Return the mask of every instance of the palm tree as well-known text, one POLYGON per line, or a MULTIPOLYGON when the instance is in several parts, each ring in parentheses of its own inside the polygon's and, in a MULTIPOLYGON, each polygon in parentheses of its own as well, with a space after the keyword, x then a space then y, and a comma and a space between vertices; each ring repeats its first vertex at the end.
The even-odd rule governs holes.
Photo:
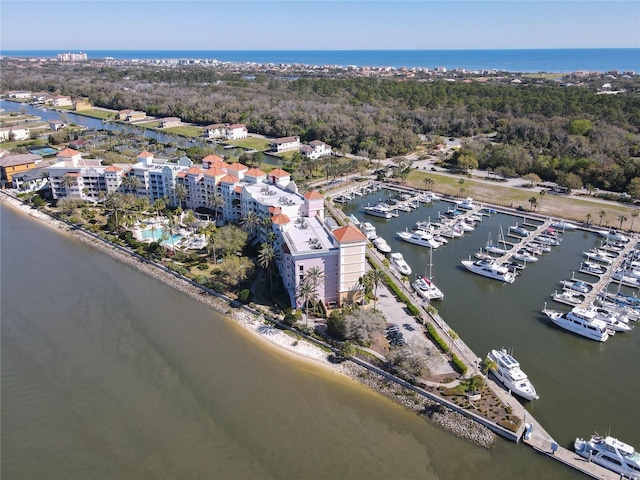
POLYGON ((602 224, 603 220, 606 215, 606 211, 602 210, 598 213, 600 220, 600 227, 602 224))
POLYGON ((143 186, 141 180, 134 174, 125 176, 122 180, 122 184, 126 191, 130 193, 135 193, 139 187, 143 186))
POLYGON ((309 326, 308 325, 308 302, 314 297, 315 293, 313 289, 309 283, 302 281, 298 284, 298 286, 296 293, 296 297, 297 301, 303 305, 305 312, 305 325, 309 326))
MULTIPOLYGON (((307 283, 311 286, 313 293, 317 295, 318 288, 324 287, 326 281, 326 277, 323 270, 319 267, 315 266, 308 269, 304 277, 303 282, 307 283)), ((315 311, 315 305, 314 307, 314 313, 315 311)), ((321 296, 324 298, 324 295, 321 296)))
POLYGON ((272 267, 276 254, 275 248, 271 244, 267 243, 263 243, 260 250, 258 254, 258 262, 261 268, 263 268, 267 270, 269 274, 269 291, 272 292, 272 267))
POLYGON ((65 190, 66 195, 68 196, 69 194, 69 189, 73 186, 77 184, 77 181, 75 177, 71 175, 67 174, 62 177, 60 184, 65 190))
POLYGON ((192 233, 193 233, 193 224, 194 224, 196 220, 194 212, 191 210, 187 210, 185 213, 184 219, 184 223, 189 227, 192 233))
POLYGON ((252 211, 248 211, 241 219, 240 224, 242 229, 246 231, 251 235, 255 232, 256 228, 260 225, 261 221, 260 216, 256 212, 252 211))
POLYGON ((620 223, 620 230, 622 230, 622 225, 624 221, 627 221, 627 217, 622 214, 621 213, 618 217, 618 219, 620 223))
POLYGON ((544 190, 540 190, 539 194, 540 198, 538 206, 538 207, 540 211, 542 200, 543 198, 546 193, 544 190))
POLYGON ((166 203, 161 199, 157 199, 156 201, 155 199, 153 206, 153 210, 158 214, 166 209, 166 203))
POLYGON ((219 210, 224 207, 225 203, 223 196, 219 192, 215 191, 207 197, 206 206, 214 210, 217 221, 219 210))
POLYGON ((188 194, 188 191, 184 184, 179 183, 175 185, 174 190, 174 194, 175 196, 178 200, 178 207, 182 207, 186 198, 188 194))
POLYGON ((213 258, 214 264, 216 261, 216 250, 215 233, 216 229, 215 224, 211 223, 204 229, 208 235, 207 244, 207 249, 209 256, 213 258))
POLYGON ((105 199, 105 207, 113 210, 115 217, 115 224, 117 229, 119 225, 118 211, 124 207, 124 200, 121 194, 117 192, 110 192, 105 199))
POLYGON ((633 231, 633 226, 635 218, 638 217, 639 213, 638 210, 633 210, 631 214, 632 218, 632 222, 631 224, 630 231, 633 231))
POLYGON ((587 213, 586 218, 588 226, 589 224, 590 226, 591 222, 592 217, 591 213, 587 213))
POLYGON ((383 280, 385 275, 381 269, 375 268, 368 272, 372 286, 374 287, 374 310, 376 310, 377 294, 377 289, 379 285, 383 280))
POLYGON ((488 357, 483 360, 483 361, 481 365, 481 370, 484 375, 484 382, 486 382, 487 376, 488 378, 489 371, 498 369, 498 365, 497 362, 488 357))
POLYGON ((432 187, 434 183, 435 183, 433 179, 429 177, 425 177, 424 179, 425 189, 427 190, 431 190, 432 187))
POLYGON ((175 245, 174 243, 175 239, 175 235, 177 232, 177 226, 174 215, 169 215, 167 218, 167 223, 163 227, 163 233, 168 237, 166 238, 171 240, 172 250, 175 254, 175 245))
POLYGON ((459 338, 458 334, 453 330, 449 328, 448 335, 450 339, 450 349, 452 357, 453 357, 453 342, 459 338))
POLYGON ((531 205, 532 210, 535 209, 535 205, 537 204, 537 198, 533 196, 528 199, 530 200, 528 200, 531 205))

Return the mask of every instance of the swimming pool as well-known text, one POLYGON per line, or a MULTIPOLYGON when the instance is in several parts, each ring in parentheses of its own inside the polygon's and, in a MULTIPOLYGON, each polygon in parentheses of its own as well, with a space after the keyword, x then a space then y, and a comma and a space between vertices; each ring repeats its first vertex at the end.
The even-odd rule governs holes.
MULTIPOLYGON (((158 242, 162 239, 163 231, 159 228, 154 230, 146 229, 141 231, 142 239, 145 240, 150 240, 158 242)), ((168 246, 177 245, 184 237, 177 235, 173 235, 173 237, 161 242, 163 244, 168 246)))

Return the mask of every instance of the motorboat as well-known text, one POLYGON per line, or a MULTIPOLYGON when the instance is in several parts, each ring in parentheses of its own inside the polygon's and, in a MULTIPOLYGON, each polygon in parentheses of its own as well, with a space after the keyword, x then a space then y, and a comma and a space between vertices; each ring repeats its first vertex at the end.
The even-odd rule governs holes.
POLYGON ((588 310, 575 308, 569 312, 563 312, 555 310, 547 309, 545 304, 545 308, 541 311, 555 324, 564 329, 592 340, 603 342, 615 333, 604 321, 595 318, 595 313, 588 310))
POLYGON ((496 367, 491 370, 499 381, 509 390, 519 396, 527 400, 536 400, 539 398, 534 387, 526 375, 522 370, 519 363, 504 348, 500 350, 493 350, 488 354, 488 358, 495 363, 496 367))
POLYGON ((603 255, 600 253, 592 251, 587 251, 582 253, 591 260, 609 265, 613 264, 613 260, 610 256, 606 255, 603 255))
POLYGON ((596 232, 606 239, 611 241, 618 242, 626 243, 629 241, 629 237, 620 233, 615 230, 596 230, 596 232))
POLYGON ((625 323, 620 317, 605 308, 591 306, 587 309, 595 313, 595 318, 603 321, 608 324, 611 328, 617 332, 624 332, 632 330, 632 327, 628 325, 628 319, 624 318, 627 320, 625 323))
POLYGON ((584 296, 580 294, 574 293, 568 290, 564 290, 560 292, 555 291, 552 295, 552 299, 557 302, 569 305, 574 306, 580 305, 584 300, 584 296))
POLYGON ((518 236, 524 237, 528 237, 531 233, 526 229, 524 227, 520 226, 516 223, 514 226, 510 226, 508 230, 509 230, 509 232, 518 236))
POLYGON ((441 197, 440 197, 436 194, 432 192, 426 192, 422 195, 424 195, 424 197, 430 201, 442 200, 441 199, 441 197))
POLYGON ((618 315, 621 319, 625 318, 630 321, 638 321, 640 318, 640 312, 629 305, 621 304, 611 299, 601 296, 600 296, 595 300, 594 305, 603 308, 605 308, 611 312, 618 315))
POLYGON ((380 236, 378 236, 372 240, 373 245, 382 253, 389 253, 391 252, 391 248, 388 244, 385 239, 380 236))
POLYGON ((462 220, 457 222, 454 225, 454 227, 463 232, 468 232, 473 231, 475 230, 474 226, 469 223, 465 221, 462 220))
POLYGON ((411 232, 406 231, 402 232, 397 232, 397 234, 403 241, 417 245, 422 246, 433 248, 437 248, 442 245, 434 239, 433 235, 427 232, 420 230, 415 230, 411 232))
POLYGON ((535 236, 535 240, 539 243, 545 244, 551 246, 559 246, 560 242, 560 239, 555 237, 543 234, 542 234, 535 236))
POLYGON ((472 261, 470 257, 469 260, 462 260, 461 262, 464 267, 473 273, 497 280, 507 283, 514 283, 516 276, 516 274, 508 269, 505 265, 499 264, 494 261, 486 260, 482 260, 472 261))
POLYGON ((604 437, 594 434, 588 441, 581 438, 576 438, 574 445, 574 449, 576 453, 594 463, 619 474, 623 477, 632 479, 636 479, 640 478, 640 453, 636 451, 633 447, 610 436, 604 437))
POLYGON ((573 279, 575 280, 563 280, 559 283, 566 289, 573 290, 582 293, 588 293, 592 287, 584 281, 573 279))
POLYGON ((561 220, 561 221, 556 222, 551 225, 554 228, 565 231, 570 230, 574 230, 580 227, 577 225, 569 222, 565 220, 561 220))
POLYGON ((395 252, 390 255, 391 260, 390 261, 391 265, 402 275, 408 276, 412 273, 411 269, 404 259, 400 252, 395 252))
POLYGON ((525 262, 528 263, 536 262, 538 261, 538 257, 536 256, 524 249, 520 249, 513 254, 513 258, 519 261, 525 262))
POLYGON ((435 225, 432 223, 428 221, 417 221, 415 225, 415 229, 420 230, 427 231, 425 232, 433 233, 437 230, 435 225))
POLYGON ((474 254, 474 256, 478 259, 482 260, 491 261, 495 260, 496 257, 493 256, 488 253, 483 252, 481 248, 479 251, 474 254))
POLYGON ((364 222, 359 225, 359 227, 362 232, 366 237, 368 240, 372 240, 376 238, 377 234, 375 226, 373 225, 369 222, 364 222))
POLYGON ((582 262, 579 270, 580 272, 592 275, 599 276, 603 275, 608 271, 603 265, 593 262, 587 261, 583 263, 582 262))
POLYGON ((458 208, 465 210, 473 210, 475 207, 475 203, 474 205, 473 200, 471 197, 467 197, 466 199, 458 204, 458 208))
POLYGON ((418 276, 416 280, 412 284, 412 286, 418 295, 428 301, 435 300, 442 300, 444 296, 443 292, 435 285, 431 279, 422 276, 418 276))
POLYGON ((380 203, 374 206, 365 206, 363 211, 367 214, 378 217, 388 219, 398 216, 398 214, 385 204, 380 203))
POLYGON ((528 243, 527 246, 535 248, 541 250, 542 252, 547 253, 551 252, 551 246, 548 244, 543 243, 539 242, 534 240, 528 243))
POLYGON ((640 288, 640 278, 634 277, 636 276, 629 275, 623 270, 618 270, 612 274, 612 280, 623 285, 635 288, 640 288))

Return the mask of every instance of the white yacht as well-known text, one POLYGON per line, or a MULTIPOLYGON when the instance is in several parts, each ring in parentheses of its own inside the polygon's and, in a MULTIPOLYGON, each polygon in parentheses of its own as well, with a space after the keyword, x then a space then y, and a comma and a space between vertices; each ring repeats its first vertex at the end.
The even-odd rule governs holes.
POLYGON ((547 309, 546 307, 541 311, 550 318, 553 323, 562 328, 590 339, 602 342, 606 341, 609 337, 615 333, 608 326, 604 321, 595 318, 595 313, 582 309, 575 308, 570 312, 566 313, 554 310, 547 309))
POLYGON ((475 203, 474 205, 473 200, 471 197, 467 197, 464 201, 460 202, 457 206, 462 209, 467 210, 473 210, 475 207, 475 203))
POLYGON ((385 240, 385 239, 380 236, 378 236, 372 240, 373 245, 382 253, 389 253, 391 252, 391 248, 385 240))
POLYGON ((509 226, 509 231, 516 235, 524 237, 528 237, 531 233, 526 229, 524 227, 520 226, 517 223, 513 226, 509 226))
POLYGON ((519 249, 514 253, 513 258, 519 261, 525 262, 528 263, 537 262, 539 258, 535 255, 524 249, 519 249))
POLYGON ((595 313, 595 318, 603 321, 608 324, 610 328, 617 332, 626 332, 632 330, 632 327, 628 325, 628 318, 623 319, 607 309, 599 307, 593 307, 593 306, 586 309, 595 313))
POLYGON ((389 206, 380 203, 374 206, 365 206, 364 209, 365 213, 374 216, 389 219, 395 216, 399 215, 393 211, 389 206))
POLYGON ((603 275, 608 271, 604 266, 594 262, 587 261, 583 263, 582 262, 579 270, 580 272, 592 275, 599 276, 603 275))
POLYGON ((402 275, 408 276, 412 273, 411 269, 404 259, 401 253, 395 252, 390 255, 391 260, 390 261, 391 265, 402 275))
POLYGON ((435 285, 431 279, 422 276, 418 276, 416 280, 412 284, 412 286, 418 295, 428 301, 435 300, 442 300, 444 296, 443 292, 435 285))
POLYGON ((568 222, 566 220, 562 220, 552 224, 552 227, 561 230, 565 231, 570 230, 574 230, 578 228, 578 225, 568 222))
POLYGON ((563 280, 559 283, 566 289, 573 290, 582 293, 588 293, 591 287, 586 283, 582 281, 578 280, 563 280))
POLYGON ((365 223, 360 223, 359 227, 362 232, 367 238, 368 240, 372 240, 376 238, 377 234, 375 226, 373 225, 369 222, 363 222, 365 223))
POLYGON ((527 400, 536 400, 539 398, 535 389, 525 373, 521 369, 519 364, 504 348, 500 350, 492 350, 488 355, 489 359, 495 362, 496 366, 492 371, 501 383, 502 382, 507 389, 527 400))
POLYGON ((411 232, 397 232, 397 234, 402 240, 416 245, 434 248, 441 246, 441 244, 434 239, 433 235, 427 232, 420 230, 415 230, 411 232))
POLYGON ((569 305, 574 306, 580 305, 584 300, 584 296, 579 294, 575 294, 568 290, 564 290, 560 292, 555 291, 552 297, 554 301, 565 304, 569 305))
POLYGON ((608 436, 604 438, 596 434, 591 436, 589 441, 577 437, 574 443, 574 449, 576 453, 592 462, 617 473, 626 478, 635 479, 640 479, 640 454, 631 446, 612 437, 608 436))
POLYGON ((513 283, 515 280, 516 274, 510 271, 506 266, 487 260, 482 260, 472 261, 470 257, 469 260, 462 260, 461 262, 467 269, 473 273, 497 280, 507 283, 513 283))
POLYGON ((613 264, 613 260, 610 256, 602 254, 601 252, 593 251, 586 251, 588 252, 583 252, 584 255, 591 260, 609 265, 613 264))
POLYGON ((627 243, 630 239, 626 236, 620 233, 615 230, 596 230, 596 232, 606 239, 611 241, 627 243))

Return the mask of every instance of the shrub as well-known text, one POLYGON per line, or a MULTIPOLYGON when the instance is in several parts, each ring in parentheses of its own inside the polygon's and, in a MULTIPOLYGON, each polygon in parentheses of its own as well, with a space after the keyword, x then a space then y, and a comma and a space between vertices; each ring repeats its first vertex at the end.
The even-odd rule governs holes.
POLYGON ((447 353, 450 351, 448 346, 445 341, 441 338, 435 329, 431 324, 427 324, 427 332, 433 341, 440 349, 443 353, 447 353))
POLYGON ((46 202, 39 196, 41 195, 36 194, 31 197, 31 201, 35 207, 42 207, 46 202))
POLYGON ((205 271, 209 269, 208 262, 207 264, 205 260, 205 263, 199 263, 196 268, 200 270, 205 271))
POLYGON ((252 292, 248 289, 244 289, 240 291, 238 295, 238 299, 244 303, 245 303, 249 302, 252 297, 252 292))
POLYGON ((452 354, 452 363, 456 371, 463 375, 467 373, 467 367, 461 359, 459 358, 454 354, 452 354))
POLYGON ((518 425, 514 422, 510 420, 506 419, 503 419, 499 421, 498 420, 497 424, 502 427, 513 432, 516 432, 518 428, 518 425))

